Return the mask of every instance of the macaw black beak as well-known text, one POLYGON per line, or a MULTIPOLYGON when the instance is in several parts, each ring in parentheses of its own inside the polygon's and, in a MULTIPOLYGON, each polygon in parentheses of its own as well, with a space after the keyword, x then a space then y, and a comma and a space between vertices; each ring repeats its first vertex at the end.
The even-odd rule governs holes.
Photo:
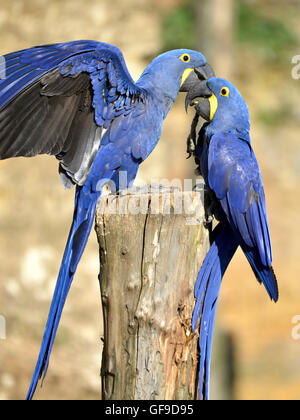
POLYGON ((185 106, 187 111, 188 106, 194 106, 198 114, 207 121, 211 121, 211 102, 209 98, 212 98, 213 93, 207 85, 207 80, 198 81, 198 82, 193 85, 190 89, 187 94, 185 102, 185 106))
POLYGON ((215 76, 215 74, 212 68, 209 64, 205 64, 205 65, 196 68, 191 71, 189 75, 182 84, 179 91, 182 92, 189 92, 195 85, 199 84, 199 81, 208 79, 215 76))

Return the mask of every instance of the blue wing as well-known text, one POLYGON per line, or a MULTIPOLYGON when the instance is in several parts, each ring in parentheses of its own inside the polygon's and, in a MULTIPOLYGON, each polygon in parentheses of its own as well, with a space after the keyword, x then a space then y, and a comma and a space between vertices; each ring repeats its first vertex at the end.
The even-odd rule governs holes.
POLYGON ((55 155, 60 162, 60 171, 64 186, 69 187, 75 184, 83 185, 86 180, 99 146, 103 128, 108 128, 116 117, 133 113, 139 115, 145 112, 146 91, 136 86, 129 74, 121 51, 116 47, 108 44, 92 41, 76 41, 64 43, 39 46, 5 55, 6 76, 0 83, 0 159, 21 156, 33 156, 39 154, 55 155))
POLYGON ((271 265, 272 259, 271 243, 266 212, 264 191, 262 179, 257 161, 249 142, 232 134, 219 134, 212 136, 210 141, 208 155, 208 186, 213 190, 221 204, 230 225, 237 237, 241 246, 259 281, 263 282, 269 295, 274 301, 278 301, 278 288, 276 279, 271 265))
POLYGON ((215 315, 218 297, 223 276, 239 244, 228 224, 219 223, 213 232, 214 239, 208 252, 205 258, 197 278, 195 289, 196 304, 193 312, 192 325, 192 330, 195 331, 197 327, 198 321, 200 318, 199 337, 199 398, 209 399, 209 383, 213 332, 215 315))
MULTIPOLYGON (((45 377, 53 344, 66 298, 92 226, 96 207, 104 183, 111 179, 115 181, 118 189, 118 170, 126 171, 129 183, 135 176, 140 162, 149 152, 145 140, 145 133, 149 133, 149 122, 145 116, 147 102, 147 91, 135 85, 128 72, 123 56, 119 49, 111 45, 92 41, 79 41, 66 43, 40 46, 6 55, 6 78, 0 81, 0 159, 18 156, 32 156, 45 153, 56 156, 60 163, 60 170, 64 186, 77 184, 73 220, 61 265, 53 298, 37 363, 27 397, 31 400, 40 377, 45 377)), ((147 111, 153 118, 157 115, 149 104, 147 111)), ((158 117, 154 131, 161 129, 158 117)))

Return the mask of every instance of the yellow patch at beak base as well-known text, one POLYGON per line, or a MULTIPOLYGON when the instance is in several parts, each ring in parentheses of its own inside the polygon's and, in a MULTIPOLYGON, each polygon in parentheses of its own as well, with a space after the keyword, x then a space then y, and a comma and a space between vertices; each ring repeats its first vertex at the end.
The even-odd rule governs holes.
POLYGON ((210 120, 211 122, 217 110, 218 106, 218 102, 217 97, 213 94, 207 99, 209 99, 210 107, 210 120))
POLYGON ((192 68, 187 68, 189 69, 185 69, 183 73, 180 88, 186 80, 193 70, 192 68))

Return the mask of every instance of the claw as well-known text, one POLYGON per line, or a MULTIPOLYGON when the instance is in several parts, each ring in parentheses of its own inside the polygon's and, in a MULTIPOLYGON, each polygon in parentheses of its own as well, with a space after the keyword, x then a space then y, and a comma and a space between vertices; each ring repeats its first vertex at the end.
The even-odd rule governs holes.
POLYGON ((213 222, 214 217, 210 215, 209 216, 205 216, 205 220, 204 218, 203 224, 206 228, 210 226, 209 225, 213 222))
POLYGON ((186 150, 189 156, 186 158, 188 159, 194 154, 195 150, 195 142, 191 135, 190 133, 187 139, 187 150, 186 150))
POLYGON ((203 192, 201 191, 205 190, 205 186, 204 182, 199 182, 195 184, 193 188, 193 191, 198 192, 203 192))

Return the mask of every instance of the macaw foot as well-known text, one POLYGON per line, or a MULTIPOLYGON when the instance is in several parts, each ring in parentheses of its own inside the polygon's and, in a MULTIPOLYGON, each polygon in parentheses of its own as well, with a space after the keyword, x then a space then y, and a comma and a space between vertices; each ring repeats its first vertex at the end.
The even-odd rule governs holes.
POLYGON ((203 223, 205 227, 209 227, 207 226, 212 223, 214 216, 213 212, 214 206, 215 205, 211 197, 210 191, 203 182, 197 182, 193 188, 193 191, 198 192, 196 193, 204 194, 205 212, 205 219, 203 223))
POLYGON ((188 159, 193 155, 194 155, 196 147, 195 146, 195 139, 191 137, 193 136, 190 134, 189 133, 187 140, 187 147, 186 151, 188 154, 187 159, 188 159))
POLYGON ((200 192, 206 191, 206 188, 204 182, 198 182, 198 184, 197 182, 193 188, 193 191, 201 193, 200 192))
POLYGON ((209 215, 205 214, 205 218, 203 222, 203 223, 205 227, 209 227, 209 226, 213 221, 214 218, 213 215, 209 215))

